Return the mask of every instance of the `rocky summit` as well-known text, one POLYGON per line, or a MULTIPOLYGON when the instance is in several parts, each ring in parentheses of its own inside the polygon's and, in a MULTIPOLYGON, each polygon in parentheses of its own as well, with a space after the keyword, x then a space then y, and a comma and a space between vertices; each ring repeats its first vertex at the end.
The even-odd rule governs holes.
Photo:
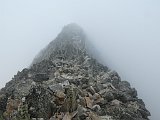
POLYGON ((96 52, 93 52, 85 34, 81 27, 75 24, 69 24, 63 28, 59 35, 42 50, 35 58, 29 68, 26 68, 19 72, 13 77, 11 81, 7 83, 5 87, 1 89, 0 94, 0 120, 149 120, 150 113, 145 107, 143 100, 138 98, 136 89, 131 87, 129 82, 121 80, 121 79, 117 72, 112 70, 100 63, 95 56, 96 52))

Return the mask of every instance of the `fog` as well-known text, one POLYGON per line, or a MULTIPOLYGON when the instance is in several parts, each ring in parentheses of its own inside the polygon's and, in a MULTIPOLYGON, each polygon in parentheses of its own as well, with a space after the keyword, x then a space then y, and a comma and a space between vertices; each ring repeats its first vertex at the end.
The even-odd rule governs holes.
POLYGON ((151 120, 156 120, 160 119, 159 112, 160 104, 159 106, 160 98, 159 90, 160 80, 160 29, 160 0, 0 0, 0 72, 0 88, 4 87, 5 83, 9 81, 17 71, 29 66, 36 54, 52 40, 53 40, 60 31, 64 25, 74 22, 80 25, 86 32, 86 33, 95 46, 100 52, 103 60, 107 66, 119 73, 123 80, 126 80, 130 82, 132 86, 136 88, 138 92, 138 96, 143 99, 147 108, 152 113, 151 120))

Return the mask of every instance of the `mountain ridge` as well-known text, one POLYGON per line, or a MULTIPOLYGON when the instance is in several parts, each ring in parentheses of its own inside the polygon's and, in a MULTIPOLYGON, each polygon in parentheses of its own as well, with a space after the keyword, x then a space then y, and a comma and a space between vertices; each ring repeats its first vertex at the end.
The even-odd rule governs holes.
POLYGON ((75 49, 83 50, 85 49, 86 39, 86 34, 85 36, 84 32, 81 27, 74 23, 72 23, 65 26, 64 26, 62 30, 55 39, 48 44, 46 48, 43 49, 33 61, 33 64, 37 62, 41 62, 40 61, 45 59, 49 59, 50 55, 54 53, 54 51, 62 51, 64 52, 66 48, 72 47, 71 45, 75 44, 74 45, 73 47, 78 47, 75 49))
POLYGON ((122 81, 121 78, 116 71, 113 71, 106 66, 102 65, 95 57, 94 53, 87 38, 87 37, 81 27, 74 23, 72 23, 64 27, 58 36, 52 41, 48 45, 45 49, 40 52, 38 56, 34 59, 32 65, 28 68, 23 69, 22 71, 17 73, 10 82, 7 83, 5 87, 1 89, 0 94, 0 119, 17 120, 34 120, 38 119, 45 120, 149 120, 150 113, 145 107, 143 100, 138 98, 136 89, 131 87, 130 83, 126 81, 122 81))

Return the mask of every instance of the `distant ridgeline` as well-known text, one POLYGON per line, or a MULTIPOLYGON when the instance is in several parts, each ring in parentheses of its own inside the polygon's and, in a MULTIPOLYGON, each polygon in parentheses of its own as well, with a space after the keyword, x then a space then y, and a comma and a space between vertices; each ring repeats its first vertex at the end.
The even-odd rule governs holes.
POLYGON ((88 40, 83 30, 78 25, 74 24, 69 24, 63 28, 60 34, 54 40, 49 43, 47 47, 42 50, 34 59, 30 68, 26 68, 19 72, 13 77, 11 81, 7 83, 5 87, 1 89, 0 94, 0 120, 149 120, 150 112, 146 109, 143 101, 137 97, 137 92, 134 87, 133 89, 127 81, 122 81, 120 77, 117 72, 111 70, 107 67, 103 65, 97 60, 96 56, 98 56, 91 44, 88 40))

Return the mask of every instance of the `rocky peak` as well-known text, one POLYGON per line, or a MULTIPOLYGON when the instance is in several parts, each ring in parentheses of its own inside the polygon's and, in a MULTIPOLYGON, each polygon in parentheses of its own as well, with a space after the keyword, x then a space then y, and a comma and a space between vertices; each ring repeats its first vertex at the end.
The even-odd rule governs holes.
POLYGON ((70 24, 67 24, 69 25, 64 26, 61 32, 53 42, 54 44, 58 44, 60 45, 56 46, 60 48, 60 46, 62 50, 63 48, 64 47, 70 44, 70 45, 74 45, 75 47, 75 48, 79 49, 77 48, 81 49, 85 48, 85 40, 86 42, 85 34, 82 28, 76 24, 74 23, 70 24))
POLYGON ((76 58, 81 55, 84 54, 85 54, 89 51, 86 51, 86 45, 87 41, 86 36, 82 28, 76 24, 74 22, 63 27, 62 31, 59 34, 54 40, 49 43, 47 47, 40 52, 33 61, 33 63, 37 63, 45 59, 53 59, 57 58, 64 59, 72 59, 76 58))
POLYGON ((7 83, 5 87, 0 92, 0 120, 68 120, 149 120, 150 113, 145 107, 143 100, 138 98, 136 89, 131 87, 130 83, 121 79, 117 72, 111 70, 106 66, 103 65, 96 60, 91 57, 89 50, 87 50, 88 46, 85 45, 87 41, 85 35, 83 31, 78 25, 74 24, 69 24, 63 28, 61 33, 43 50, 39 54, 34 61, 30 68, 26 68, 16 74, 11 81, 7 83))

